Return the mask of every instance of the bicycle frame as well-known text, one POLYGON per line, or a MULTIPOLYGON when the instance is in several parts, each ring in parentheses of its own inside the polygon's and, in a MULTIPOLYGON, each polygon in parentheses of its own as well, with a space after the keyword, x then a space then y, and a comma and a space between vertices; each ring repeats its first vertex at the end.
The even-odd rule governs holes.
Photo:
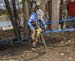
POLYGON ((43 44, 46 51, 47 53, 47 49, 45 40, 42 33, 41 34, 42 31, 38 28, 34 31, 36 31, 36 40, 40 38, 41 36, 41 41, 43 44))
POLYGON ((36 37, 40 37, 41 31, 38 27, 35 31, 36 31, 36 37))

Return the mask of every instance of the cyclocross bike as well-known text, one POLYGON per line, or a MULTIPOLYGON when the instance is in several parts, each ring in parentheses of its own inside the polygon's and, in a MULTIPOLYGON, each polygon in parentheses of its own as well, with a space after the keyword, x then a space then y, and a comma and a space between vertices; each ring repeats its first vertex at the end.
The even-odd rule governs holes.
POLYGON ((46 41, 45 41, 44 36, 42 32, 44 32, 42 30, 40 31, 40 29, 39 28, 35 29, 36 32, 36 41, 38 41, 39 48, 40 50, 42 49, 43 50, 42 48, 44 48, 45 51, 47 51, 47 47, 46 47, 46 41), (43 46, 41 47, 41 46, 43 46), (41 48, 41 49, 40 48, 41 48))
POLYGON ((36 33, 36 38, 35 42, 36 40, 39 47, 36 48, 37 52, 39 50, 44 50, 46 53, 47 50, 46 41, 45 41, 43 33, 42 32, 44 31, 40 31, 40 29, 39 28, 35 29, 36 33), (37 49, 38 49, 38 50, 37 51, 37 49))

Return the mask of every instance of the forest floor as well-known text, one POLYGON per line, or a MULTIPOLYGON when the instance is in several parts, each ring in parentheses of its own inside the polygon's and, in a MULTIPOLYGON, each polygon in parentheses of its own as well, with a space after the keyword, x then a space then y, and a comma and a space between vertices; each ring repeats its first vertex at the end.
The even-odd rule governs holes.
POLYGON ((63 32, 61 33, 48 33, 45 37, 46 42, 47 46, 47 50, 45 54, 45 51, 42 49, 33 51, 29 45, 27 44, 29 43, 26 43, 22 45, 11 47, 1 50, 0 51, 0 61, 75 61, 75 32, 63 32))

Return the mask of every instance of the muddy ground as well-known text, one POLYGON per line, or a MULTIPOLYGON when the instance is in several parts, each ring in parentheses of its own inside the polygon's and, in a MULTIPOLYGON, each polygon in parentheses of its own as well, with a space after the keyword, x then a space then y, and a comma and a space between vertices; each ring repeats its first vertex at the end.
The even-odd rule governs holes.
POLYGON ((45 37, 46 42, 47 46, 47 50, 45 54, 45 49, 43 49, 41 48, 40 50, 38 46, 35 51, 32 50, 28 43, 29 42, 27 42, 22 45, 20 45, 12 47, 5 48, 1 50, 0 51, 0 61, 75 61, 75 32, 64 32, 60 33, 49 33, 51 34, 48 33, 45 37))

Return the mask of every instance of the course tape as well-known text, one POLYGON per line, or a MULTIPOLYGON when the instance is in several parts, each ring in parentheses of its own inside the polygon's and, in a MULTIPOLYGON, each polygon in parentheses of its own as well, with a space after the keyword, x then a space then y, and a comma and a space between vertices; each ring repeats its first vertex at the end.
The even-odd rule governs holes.
POLYGON ((72 31, 74 31, 75 29, 75 28, 67 28, 69 29, 65 29, 55 30, 48 30, 43 32, 43 34, 48 33, 60 32, 72 31))
MULTIPOLYGON (((75 28, 69 28, 67 29, 54 30, 47 30, 41 33, 44 33, 42 34, 49 33, 60 32, 73 31, 75 30, 75 28)), ((59 22, 59 23, 62 22, 72 21, 75 20, 75 16, 74 18, 70 18, 65 20, 61 20, 52 22, 47 22, 47 24, 55 24, 59 22)))
POLYGON ((75 16, 74 18, 71 18, 63 20, 59 20, 52 22, 47 22, 47 24, 54 24, 63 22, 74 21, 75 20, 75 16))

